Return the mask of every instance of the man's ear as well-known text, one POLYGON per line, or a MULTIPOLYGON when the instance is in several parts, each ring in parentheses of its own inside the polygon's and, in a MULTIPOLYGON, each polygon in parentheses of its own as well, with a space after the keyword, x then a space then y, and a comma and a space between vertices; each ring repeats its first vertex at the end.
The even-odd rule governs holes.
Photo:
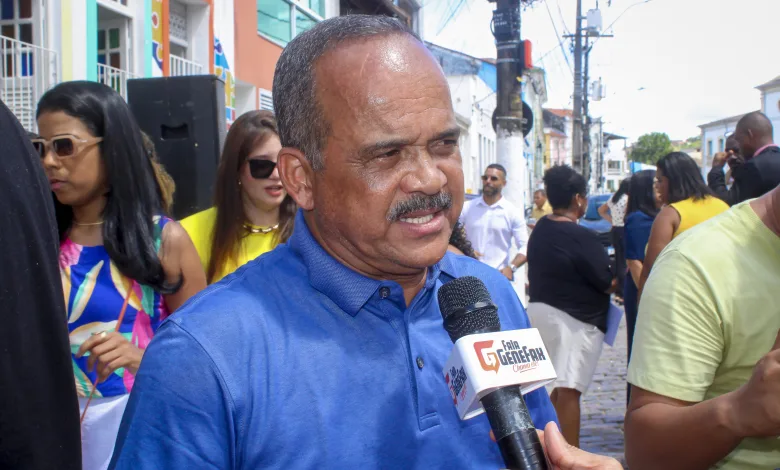
POLYGON ((303 210, 312 210, 314 207, 313 186, 314 182, 314 173, 309 162, 302 152, 295 148, 287 147, 283 147, 278 156, 278 167, 281 180, 284 187, 287 192, 303 210))

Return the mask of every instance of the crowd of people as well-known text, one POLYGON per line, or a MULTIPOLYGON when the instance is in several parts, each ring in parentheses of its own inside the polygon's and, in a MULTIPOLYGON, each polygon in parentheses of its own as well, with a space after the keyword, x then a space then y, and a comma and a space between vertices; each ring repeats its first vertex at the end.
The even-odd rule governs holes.
POLYGON ((0 272, 0 300, 5 308, 0 367, 0 467, 27 469, 296 468, 498 468, 502 461, 484 416, 461 422, 440 373, 453 345, 443 328, 435 293, 443 283, 462 276, 477 276, 489 287, 504 329, 538 328, 558 376, 553 383, 524 396, 552 470, 619 469, 616 460, 579 451, 580 399, 588 390, 603 347, 611 298, 623 302, 628 326, 630 396, 626 416, 626 455, 631 469, 700 468, 768 469, 780 465, 780 321, 773 289, 780 278, 780 151, 772 142, 772 123, 760 112, 745 116, 705 182, 694 160, 674 152, 629 178, 598 212, 613 225, 614 264, 596 234, 577 224, 588 207, 587 182, 569 166, 550 167, 535 195, 531 221, 503 195, 508 173, 500 164, 485 169, 481 196, 465 203, 457 125, 445 76, 424 45, 396 19, 354 15, 325 20, 291 41, 278 61, 273 88, 275 114, 256 110, 240 116, 229 128, 216 177, 214 206, 178 222, 167 217, 176 189, 123 99, 109 87, 91 82, 64 82, 45 93, 37 107, 38 134, 27 135, 5 106, 0 107, 0 146, 5 158, 0 170, 0 234, 9 257, 0 272), (512 284, 518 268, 528 264, 528 315, 512 284))

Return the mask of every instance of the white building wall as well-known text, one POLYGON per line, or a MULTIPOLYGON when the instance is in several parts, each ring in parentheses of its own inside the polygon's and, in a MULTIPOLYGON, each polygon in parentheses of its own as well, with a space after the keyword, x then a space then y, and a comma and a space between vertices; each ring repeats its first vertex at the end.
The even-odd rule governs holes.
POLYGON ((702 172, 704 179, 712 166, 712 159, 715 154, 721 151, 720 142, 723 141, 724 148, 727 135, 735 131, 738 120, 724 122, 714 125, 701 127, 702 133, 702 172))
POLYGON ((616 191, 623 179, 629 176, 630 170, 628 164, 627 155, 625 147, 625 142, 622 140, 613 140, 608 143, 604 155, 604 164, 603 173, 605 177, 605 192, 612 192, 616 191), (613 168, 616 166, 620 168, 617 169, 613 168), (610 162, 616 162, 611 165, 610 162))
POLYGON ((454 76, 447 77, 450 87, 454 111, 459 118, 459 123, 463 126, 467 126, 465 135, 461 142, 461 154, 463 162, 464 184, 467 193, 478 194, 482 188, 481 177, 486 166, 497 161, 496 136, 492 127, 491 118, 496 105, 495 93, 478 77, 474 75, 454 76))
POLYGON ((762 94, 762 110, 772 122, 774 129, 774 142, 780 142, 780 88, 766 91, 762 94))
POLYGON ((340 0, 326 0, 325 7, 325 18, 331 18, 339 16, 340 12, 340 0))

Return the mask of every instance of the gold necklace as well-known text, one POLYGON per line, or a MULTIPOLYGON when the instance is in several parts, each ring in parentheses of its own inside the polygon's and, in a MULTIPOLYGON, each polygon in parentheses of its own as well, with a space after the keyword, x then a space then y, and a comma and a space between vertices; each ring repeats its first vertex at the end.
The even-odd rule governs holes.
POLYGON ((259 233, 266 234, 276 230, 279 226, 278 222, 276 225, 269 227, 264 228, 258 227, 256 227, 245 222, 244 227, 245 229, 254 234, 259 233))
POLYGON ((80 226, 95 226, 104 224, 104 221, 102 221, 91 223, 81 223, 74 220, 71 222, 75 225, 80 226))

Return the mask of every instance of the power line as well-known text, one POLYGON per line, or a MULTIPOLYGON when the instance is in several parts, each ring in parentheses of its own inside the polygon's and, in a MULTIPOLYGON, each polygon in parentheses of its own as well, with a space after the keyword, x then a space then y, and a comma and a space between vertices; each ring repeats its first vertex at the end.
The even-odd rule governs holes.
POLYGON ((560 0, 556 0, 556 3, 557 7, 563 26, 564 31, 568 34, 570 34, 570 32, 566 26, 566 21, 561 8, 560 4, 560 0))
MULTIPOLYGON (((628 7, 608 26, 603 31, 608 32, 627 12, 633 8, 637 6, 651 2, 652 0, 642 0, 633 4, 628 7)), ((600 37, 595 40, 593 44, 594 46, 602 38, 600 37)))
POLYGON ((569 69, 573 75, 573 71, 560 34, 559 33, 551 12, 549 5, 547 0, 543 0, 545 5, 557 39, 561 50, 563 52, 564 58, 569 69))
POLYGON ((441 33, 446 27, 460 11, 463 6, 466 2, 466 0, 459 0, 458 2, 452 10, 447 18, 437 33, 437 35, 441 33))

